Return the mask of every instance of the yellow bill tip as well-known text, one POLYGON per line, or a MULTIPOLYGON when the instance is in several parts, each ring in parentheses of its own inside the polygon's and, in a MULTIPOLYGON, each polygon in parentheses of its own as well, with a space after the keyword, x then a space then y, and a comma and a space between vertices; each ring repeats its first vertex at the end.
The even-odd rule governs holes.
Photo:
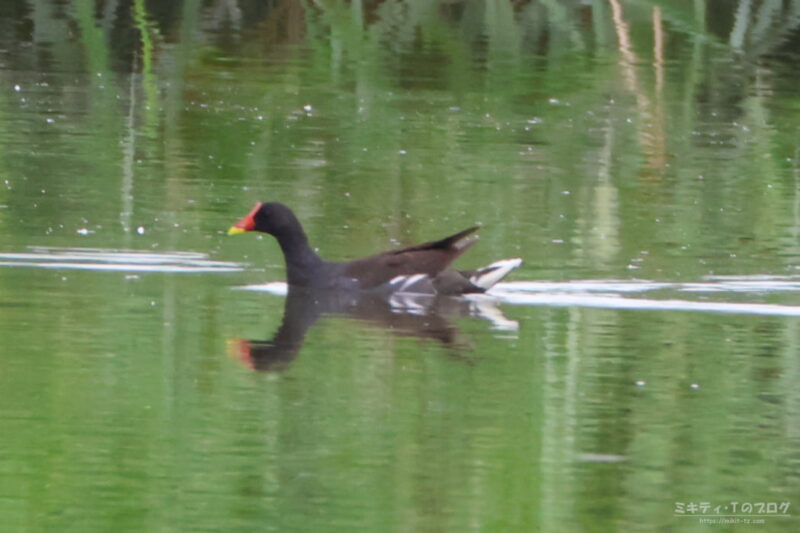
POLYGON ((235 235, 245 233, 248 231, 235 226, 231 226, 233 227, 230 227, 227 233, 229 235, 235 235))

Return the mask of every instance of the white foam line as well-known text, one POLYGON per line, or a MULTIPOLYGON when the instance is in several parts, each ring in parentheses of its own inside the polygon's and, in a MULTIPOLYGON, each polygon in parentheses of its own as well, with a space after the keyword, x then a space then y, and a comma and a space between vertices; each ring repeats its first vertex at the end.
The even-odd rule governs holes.
POLYGON ((549 294, 524 294, 512 292, 493 291, 492 294, 508 304, 556 307, 581 307, 632 310, 651 310, 705 312, 733 314, 785 316, 800 316, 800 306, 790 306, 771 304, 749 303, 701 302, 672 299, 665 300, 630 298, 585 295, 549 294))
POLYGON ((678 287, 680 291, 691 292, 742 292, 793 291, 800 291, 800 282, 796 282, 772 280, 768 281, 723 281, 708 283, 687 283, 678 287))
POLYGON ((242 267, 226 266, 198 266, 180 265, 146 264, 102 263, 53 262, 15 261, 0 261, 0 266, 29 267, 51 269, 86 270, 109 271, 150 272, 179 273, 236 272, 243 271, 242 267))
POLYGON ((137 249, 99 248, 63 247, 33 246, 26 247, 38 254, 65 254, 78 255, 82 254, 95 255, 119 255, 126 254, 155 256, 174 257, 181 257, 202 258, 207 257, 207 254, 199 252, 183 251, 163 251, 159 252, 147 250, 137 249))
POLYGON ((212 267, 216 266, 227 267, 237 267, 237 263, 215 261, 183 257, 170 254, 159 255, 155 254, 122 253, 88 254, 61 253, 49 255, 37 253, 0 253, 0 260, 5 260, 4 265, 20 264, 27 265, 26 261, 38 263, 51 262, 65 262, 69 261, 80 262, 96 261, 108 263, 141 264, 152 264, 156 265, 173 264, 189 265, 203 267, 212 267))
POLYGON ((23 267, 76 270, 182 273, 235 272, 245 270, 239 263, 208 260, 206 254, 195 252, 171 252, 157 253, 145 251, 89 248, 64 248, 37 246, 27 248, 34 252, 22 252, 0 253, 0 267, 23 267))
POLYGON ((288 284, 281 282, 269 282, 262 284, 258 284, 236 287, 237 290, 260 292, 265 292, 277 295, 284 296, 288 294, 288 284))
POLYGON ((774 278, 759 280, 737 280, 727 279, 723 281, 693 282, 666 282, 606 280, 567 281, 561 282, 528 282, 524 281, 512 282, 501 282, 494 286, 496 290, 518 293, 595 293, 599 292, 608 293, 627 293, 644 292, 669 289, 681 292, 793 292, 800 291, 800 282, 774 278))
MULTIPOLYGON (((497 289, 500 286, 515 285, 519 283, 505 283, 485 294, 466 295, 467 299, 474 300, 488 299, 515 305, 558 307, 578 307, 633 310, 672 311, 705 312, 732 314, 782 316, 800 316, 800 306, 791 306, 772 304, 750 303, 702 302, 672 299, 661 300, 587 294, 562 294, 547 292, 530 293, 497 289)), ((236 288, 240 290, 263 292, 284 296, 288 293, 288 285, 283 282, 269 282, 271 283, 249 285, 236 288)))
POLYGON ((493 289, 511 292, 578 292, 582 293, 589 292, 614 292, 618 293, 641 292, 674 288, 680 284, 665 282, 609 280, 580 280, 578 281, 552 282, 543 281, 527 282, 529 281, 501 282, 495 285, 493 289))
POLYGON ((763 274, 757 274, 753 275, 712 275, 704 276, 702 279, 710 281, 774 281, 779 281, 800 280, 800 276, 796 275, 784 275, 786 276, 763 274))
POLYGON ((199 252, 181 251, 153 252, 144 250, 122 249, 86 248, 76 247, 68 247, 62 248, 58 247, 38 246, 29 246, 28 249, 34 251, 38 254, 44 254, 93 255, 98 255, 102 256, 130 254, 135 255, 158 257, 166 257, 203 259, 207 257, 207 254, 199 252))

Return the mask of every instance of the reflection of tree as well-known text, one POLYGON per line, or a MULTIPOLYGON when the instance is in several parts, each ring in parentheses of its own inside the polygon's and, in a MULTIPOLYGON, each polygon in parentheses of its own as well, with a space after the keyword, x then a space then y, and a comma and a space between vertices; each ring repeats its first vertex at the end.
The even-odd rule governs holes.
MULTIPOLYGON (((620 53, 619 63, 628 90, 635 95, 638 109, 638 125, 640 130, 639 137, 652 169, 663 169, 666 164, 666 143, 664 130, 662 102, 658 100, 654 103, 641 85, 637 69, 640 61, 634 51, 629 27, 624 16, 620 0, 608 0, 612 7, 613 20, 618 38, 620 53)), ((663 87, 663 31, 660 8, 654 6, 653 11, 654 52, 654 66, 656 78, 656 90, 660 91, 663 87)))

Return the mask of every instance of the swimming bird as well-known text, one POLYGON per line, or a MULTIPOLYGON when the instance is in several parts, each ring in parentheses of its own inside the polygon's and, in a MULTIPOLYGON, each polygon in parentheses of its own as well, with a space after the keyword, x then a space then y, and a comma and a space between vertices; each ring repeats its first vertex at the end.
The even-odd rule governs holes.
POLYGON ((480 227, 475 226, 441 239, 344 262, 325 261, 312 249, 300 222, 290 208, 278 202, 258 202, 251 211, 228 230, 229 235, 255 231, 269 234, 276 238, 283 252, 286 267, 287 281, 290 286, 320 289, 359 290, 393 293, 421 293, 454 295, 485 292, 522 263, 520 258, 501 260, 475 270, 453 270, 449 265, 478 240, 474 234, 480 227))

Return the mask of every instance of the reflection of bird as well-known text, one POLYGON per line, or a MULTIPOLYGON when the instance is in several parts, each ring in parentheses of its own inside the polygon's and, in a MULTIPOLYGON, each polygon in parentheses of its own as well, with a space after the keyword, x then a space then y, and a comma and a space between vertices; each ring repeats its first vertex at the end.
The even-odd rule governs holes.
POLYGON ((507 331, 516 329, 516 322, 506 319, 495 306, 496 302, 488 296, 479 296, 472 299, 445 296, 395 293, 389 299, 380 294, 360 291, 319 290, 290 287, 284 305, 284 313, 281 325, 269 340, 229 339, 228 344, 228 353, 257 371, 280 372, 286 369, 301 351, 307 332, 321 316, 337 316, 378 327, 395 336, 430 340, 440 342, 452 356, 463 359, 462 353, 469 350, 472 344, 469 338, 465 337, 453 321, 459 317, 472 316, 489 320, 494 328, 507 331))
POLYGON ((476 241, 477 237, 471 236, 479 227, 473 227, 440 240, 382 253, 348 262, 329 262, 322 259, 312 250, 301 224, 289 208, 279 203, 258 203, 247 215, 228 230, 229 234, 257 231, 271 234, 277 239, 285 258, 288 283, 293 286, 330 289, 357 290, 372 290, 390 293, 397 292, 455 294, 484 292, 521 264, 521 259, 505 259, 473 271, 461 271, 448 269, 449 265, 476 241))

